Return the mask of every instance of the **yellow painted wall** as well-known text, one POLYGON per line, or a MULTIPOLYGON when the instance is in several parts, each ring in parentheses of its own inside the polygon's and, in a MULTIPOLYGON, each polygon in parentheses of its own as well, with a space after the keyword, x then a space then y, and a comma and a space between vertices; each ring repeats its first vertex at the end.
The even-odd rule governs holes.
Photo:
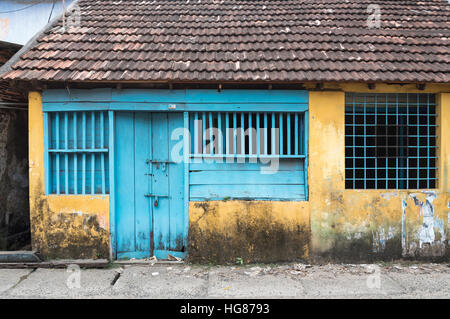
POLYGON ((413 86, 378 85, 376 90, 368 90, 367 85, 359 84, 353 85, 349 84, 341 85, 326 85, 326 88, 336 91, 310 91, 309 179, 311 215, 311 255, 316 258, 355 260, 378 258, 397 258, 402 256, 441 256, 448 253, 449 228, 448 223, 449 182, 448 173, 449 167, 450 93, 439 94, 439 157, 439 188, 434 190, 410 190, 406 191, 388 190, 345 190, 345 120, 344 116, 345 106, 345 92, 374 92, 381 93, 412 92, 421 93, 449 91, 449 86, 430 87, 425 91, 419 91, 413 86), (424 238, 423 215, 427 200, 427 195, 434 208, 434 242, 429 245, 419 240, 424 238))
POLYGON ((30 192, 30 209, 32 244, 33 249, 39 251, 45 256, 51 258, 91 258, 108 257, 109 251, 109 196, 73 195, 67 196, 45 195, 44 152, 44 137, 42 103, 42 98, 40 92, 30 92, 29 97, 29 170, 30 192))

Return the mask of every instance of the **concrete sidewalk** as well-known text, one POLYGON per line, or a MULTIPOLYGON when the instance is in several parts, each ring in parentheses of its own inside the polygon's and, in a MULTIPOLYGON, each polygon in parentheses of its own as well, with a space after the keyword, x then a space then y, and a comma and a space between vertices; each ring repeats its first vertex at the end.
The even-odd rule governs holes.
POLYGON ((298 264, 234 266, 216 266, 212 267, 193 265, 156 265, 146 265, 114 266, 109 269, 94 269, 80 270, 75 266, 66 269, 0 269, 0 298, 450 298, 450 266, 446 264, 396 264, 346 265, 340 264, 317 266, 298 264))

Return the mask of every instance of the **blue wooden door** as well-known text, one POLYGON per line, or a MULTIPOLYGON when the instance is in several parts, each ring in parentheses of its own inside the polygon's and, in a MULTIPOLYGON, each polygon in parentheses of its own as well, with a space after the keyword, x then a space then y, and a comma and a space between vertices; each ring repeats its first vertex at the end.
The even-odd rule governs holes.
POLYGON ((178 141, 171 141, 171 135, 174 129, 183 127, 183 115, 179 113, 118 112, 116 116, 115 198, 116 218, 116 251, 118 259, 133 258, 145 258, 154 255, 159 259, 167 259, 169 254, 177 257, 184 258, 186 254, 186 243, 184 207, 184 165, 171 160, 171 152, 178 141))

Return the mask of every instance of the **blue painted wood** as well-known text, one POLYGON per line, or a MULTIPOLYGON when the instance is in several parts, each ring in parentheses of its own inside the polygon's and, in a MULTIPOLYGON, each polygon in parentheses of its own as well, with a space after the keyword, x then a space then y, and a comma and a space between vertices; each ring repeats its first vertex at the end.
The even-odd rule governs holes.
POLYGON ((62 89, 56 89, 44 90, 42 94, 42 99, 43 103, 60 102, 66 103, 69 102, 92 102, 111 101, 112 89, 108 88, 104 88, 100 89, 72 89, 68 90, 62 89))
POLYGON ((261 104, 257 103, 239 104, 219 104, 179 103, 175 104, 169 102, 161 103, 119 102, 101 102, 97 103, 89 102, 73 102, 69 103, 57 102, 48 102, 43 105, 43 110, 47 112, 76 111, 106 111, 110 110, 121 111, 137 111, 164 112, 168 111, 173 112, 182 112, 186 111, 193 112, 203 112, 207 111, 224 112, 230 112, 234 111, 243 112, 252 112, 256 111, 267 112, 303 112, 308 109, 308 105, 300 103, 271 103, 261 104))
POLYGON ((43 104, 43 111, 48 112, 55 112, 70 111, 68 112, 77 111, 79 112, 84 111, 107 111, 112 109, 109 102, 47 102, 43 104))
MULTIPOLYGON (((190 165, 190 171, 197 171, 210 170, 217 171, 215 170, 224 171, 231 171, 235 170, 240 171, 261 171, 262 166, 268 166, 269 164, 260 162, 256 163, 228 163, 224 162, 220 163, 215 163, 211 164, 202 162, 201 163, 191 162, 190 165)), ((279 162, 278 171, 294 171, 303 170, 304 166, 303 162, 293 159, 286 159, 279 162)))
POLYGON ((191 185, 190 195, 190 199, 194 201, 203 200, 220 200, 226 197, 233 199, 250 199, 283 200, 294 200, 302 201, 306 199, 305 194, 305 190, 303 185, 279 185, 276 184, 272 185, 247 185, 247 187, 236 187, 236 185, 191 185))
POLYGON ((50 149, 49 148, 49 144, 51 144, 50 139, 51 141, 50 130, 50 123, 49 114, 46 112, 43 113, 44 129, 44 166, 45 178, 45 190, 46 194, 51 194, 52 192, 51 181, 51 172, 52 168, 50 162, 50 158, 49 154, 46 150, 50 149))
POLYGON ((268 141, 269 130, 268 127, 268 117, 267 113, 264 113, 264 126, 263 130, 264 134, 264 150, 263 154, 265 155, 269 154, 268 141))
POLYGON ((79 113, 75 112, 44 112, 46 116, 44 130, 44 143, 46 172, 49 184, 46 188, 47 194, 106 194, 109 190, 109 179, 106 175, 108 154, 108 144, 104 142, 109 130, 106 116, 102 113, 88 112, 89 120, 86 112, 79 113))
POLYGON ((154 146, 152 160, 155 161, 153 172, 152 187, 154 195, 165 196, 158 198, 154 197, 150 199, 152 201, 153 209, 153 225, 155 249, 162 250, 168 250, 170 246, 170 204, 168 196, 169 196, 169 170, 168 166, 165 162, 169 161, 169 146, 168 141, 169 137, 168 126, 168 113, 156 113, 152 115, 152 130, 154 133, 152 137, 152 144, 154 146), (158 206, 155 208, 155 201, 158 201, 158 206))
MULTIPOLYGON (((171 163, 170 151, 180 142, 185 145, 186 141, 171 139, 171 133, 176 129, 189 125, 188 117, 180 113, 120 113, 116 116, 116 148, 115 175, 116 179, 115 206, 116 226, 115 231, 117 242, 116 258, 141 258, 154 255, 158 258, 167 258, 168 254, 186 256, 188 220, 188 203, 184 200, 188 190, 184 183, 185 177, 189 172, 182 163, 171 163), (126 193, 122 189, 124 184, 127 188, 126 193)), ((189 148, 189 139, 187 139, 187 148, 189 148)), ((184 133, 179 137, 184 138, 184 133)))
POLYGON ((308 92, 305 90, 224 90, 220 92, 209 89, 166 90, 148 89, 129 89, 119 90, 107 88, 105 89, 96 89, 88 90, 84 89, 58 90, 44 90, 43 95, 43 103, 71 102, 129 102, 152 103, 161 102, 180 103, 184 102, 202 104, 240 104, 259 103, 268 104, 279 103, 308 104, 308 92))
POLYGON ((108 112, 109 125, 110 133, 108 137, 109 145, 109 165, 110 197, 110 260, 117 258, 116 233, 116 224, 115 220, 116 216, 116 204, 115 200, 116 196, 115 191, 115 132, 115 119, 113 110, 108 112))
POLYGON ((241 140, 240 141, 240 154, 245 154, 245 129, 246 131, 245 124, 245 113, 241 113, 241 127, 239 128, 241 140))
POLYGON ((235 111, 233 114, 233 142, 232 140, 233 146, 233 154, 237 154, 237 134, 238 136, 237 129, 237 115, 235 111))
POLYGON ((261 153, 261 138, 260 121, 260 112, 257 112, 256 115, 256 154, 259 156, 261 153))
POLYGON ((287 155, 291 155, 292 154, 291 151, 291 115, 289 112, 287 115, 287 155))
POLYGON ((281 112, 279 115, 279 149, 279 153, 277 154, 284 154, 283 143, 283 115, 281 112))
POLYGON ((219 92, 212 90, 139 90, 128 89, 126 90, 96 89, 94 90, 45 90, 43 94, 43 103, 44 111, 66 111, 111 110, 134 111, 152 111, 156 112, 169 111, 234 111, 247 112, 251 111, 280 112, 305 112, 308 107, 308 91, 264 90, 226 90, 219 92))
MULTIPOLYGON (((185 172, 183 163, 170 163, 167 168, 168 172, 169 196, 169 209, 168 213, 169 219, 169 230, 170 234, 169 251, 178 251, 182 250, 186 251, 187 243, 187 233, 185 233, 186 218, 184 204, 184 197, 185 185, 184 180, 185 172)), ((184 127, 184 119, 183 114, 177 113, 168 113, 168 140, 169 138, 168 158, 170 161, 171 157, 170 151, 174 149, 176 144, 184 141, 181 140, 173 140, 170 135, 177 129, 184 127)))
MULTIPOLYGON (((126 89, 122 90, 112 90, 112 94, 111 101, 130 103, 128 102, 153 103, 159 102, 178 103, 183 103, 186 99, 186 90, 175 90, 153 89, 126 89)), ((163 110, 167 112, 167 109, 163 110)))
POLYGON ((189 90, 186 90, 186 100, 190 103, 205 103, 209 104, 213 103, 228 104, 232 104, 237 103, 239 104, 250 103, 308 103, 308 92, 299 90, 241 90, 237 89, 231 90, 223 90, 219 92, 215 90, 204 90, 202 89, 198 90, 193 89, 189 90))
POLYGON ((135 251, 131 252, 117 252, 116 254, 116 258, 119 260, 141 259, 144 259, 149 257, 149 252, 147 251, 135 251))
POLYGON ((202 135, 202 154, 206 154, 206 138, 207 140, 206 133, 206 113, 202 113, 202 121, 201 119, 202 127, 202 132, 201 137, 202 135))
POLYGON ((308 168, 309 148, 309 138, 308 140, 309 134, 309 111, 306 111, 304 117, 305 126, 304 143, 304 154, 306 155, 305 159, 304 170, 304 175, 305 195, 305 200, 309 200, 308 175, 308 168))
POLYGON ((292 184, 299 185, 304 184, 304 171, 279 171, 272 174, 261 174, 261 172, 257 170, 239 171, 238 170, 225 172, 220 170, 206 170, 202 171, 192 171, 190 174, 190 185, 218 185, 218 189, 222 185, 275 185, 292 184))
POLYGON ((213 121, 212 112, 209 112, 208 115, 208 119, 209 119, 208 123, 209 133, 209 141, 208 145, 209 149, 209 154, 214 154, 214 139, 213 134, 214 136, 213 125, 213 121))
MULTIPOLYGON (((189 159, 190 141, 191 143, 190 135, 188 130, 190 123, 189 117, 189 113, 185 112, 183 115, 184 127, 184 137, 183 135, 184 141, 183 151, 184 167, 184 197, 183 222, 184 222, 182 231, 183 237, 183 243, 185 247, 188 247, 188 242, 189 220, 189 186, 190 182, 189 169, 189 159)), ((187 248, 185 251, 179 253, 187 255, 187 248)), ((181 256, 175 256, 180 258, 184 258, 185 256, 179 257, 181 256)))
POLYGON ((119 259, 122 253, 127 253, 136 251, 135 234, 135 185, 134 162, 134 114, 130 113, 120 112, 115 115, 116 119, 115 126, 116 133, 115 146, 116 151, 115 156, 115 189, 116 199, 115 204, 116 220, 115 222, 116 226, 117 256, 119 259))
POLYGON ((152 172, 152 165, 146 161, 151 157, 152 148, 151 141, 150 127, 151 115, 148 113, 135 113, 134 138, 134 171, 135 179, 134 184, 135 229, 136 227, 135 239, 136 245, 135 250, 139 252, 146 252, 150 257, 151 233, 151 211, 149 199, 144 196, 151 192, 151 182, 150 175, 152 172))

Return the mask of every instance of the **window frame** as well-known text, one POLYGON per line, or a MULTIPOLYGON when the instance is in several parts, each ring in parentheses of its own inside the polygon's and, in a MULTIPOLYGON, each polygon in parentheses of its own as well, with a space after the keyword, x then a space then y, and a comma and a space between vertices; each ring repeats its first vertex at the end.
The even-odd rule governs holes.
POLYGON ((345 189, 352 190, 416 190, 437 189, 438 185, 438 110, 437 95, 432 93, 361 93, 345 92, 345 189), (373 136, 376 145, 367 144, 367 138, 372 134, 367 134, 367 130, 372 124, 373 128, 373 136), (368 157, 367 152, 373 155, 374 165, 367 166, 368 157), (385 135, 378 135, 379 127, 385 127, 385 135), (356 156, 357 149, 363 149, 364 155, 356 156), (388 127, 397 129, 395 134, 389 133, 388 127), (385 155, 378 155, 380 148, 385 148, 385 155), (356 142, 356 138, 364 139, 364 143, 356 142), (379 146, 378 141, 384 139, 384 145, 379 146), (356 162, 365 162, 362 168, 356 162), (362 122, 356 119, 357 116, 362 117, 362 122), (371 152, 370 147, 374 147, 375 153, 371 152), (363 134, 356 134, 357 128, 363 134), (426 149, 426 156, 420 151, 426 149), (362 112, 358 112, 356 108, 362 108, 362 112), (426 139, 426 145, 420 145, 426 139), (414 152, 418 153, 416 156, 410 155, 414 152), (396 145, 391 145, 394 138, 396 145), (392 155, 392 148, 395 152, 395 156, 392 155), (424 118, 426 123, 420 123, 424 118), (399 150, 404 153, 399 156, 399 150), (368 120, 368 116, 375 119, 368 120), (427 164, 420 164, 425 160, 427 164), (415 163, 412 168, 410 162, 415 163), (402 132, 398 133, 401 126, 402 132), (382 122, 378 122, 379 116, 382 122), (414 144, 408 143, 414 140, 414 144), (381 163, 384 158, 385 164, 381 163), (364 177, 360 176, 362 171, 364 177), (372 108, 372 112, 367 111, 372 108), (411 134, 415 130, 416 134, 411 134), (384 187, 379 185, 384 183, 384 187))
POLYGON ((107 111, 90 110, 92 111, 44 111, 43 115, 44 125, 44 149, 45 191, 46 195, 64 195, 68 196, 97 195, 109 195, 111 191, 109 168, 109 133, 109 115, 107 111), (61 155, 64 159, 64 168, 60 168, 61 155), (55 145, 53 145, 53 133, 56 129, 55 145), (62 130, 64 134, 62 146, 60 135, 62 130), (101 183, 97 182, 97 174, 101 175, 101 183), (58 123, 57 127, 53 129, 52 122, 58 123), (69 120, 71 125, 73 130, 69 133, 69 120), (77 179, 81 174, 81 186, 77 179), (79 138, 80 130, 82 138, 80 142, 79 138), (78 164, 79 159, 82 164, 80 168, 78 164), (61 173, 55 175, 55 169, 61 173), (77 127, 81 121, 82 128, 77 127), (51 167, 55 161, 56 168, 51 167), (65 124, 60 127, 61 120, 65 124), (101 166, 98 174, 97 166, 101 166), (91 130, 88 136, 89 125, 91 130), (55 117, 54 122, 51 116, 55 117), (55 155, 55 160, 51 159, 55 155), (64 184, 60 185, 62 180, 64 184))

